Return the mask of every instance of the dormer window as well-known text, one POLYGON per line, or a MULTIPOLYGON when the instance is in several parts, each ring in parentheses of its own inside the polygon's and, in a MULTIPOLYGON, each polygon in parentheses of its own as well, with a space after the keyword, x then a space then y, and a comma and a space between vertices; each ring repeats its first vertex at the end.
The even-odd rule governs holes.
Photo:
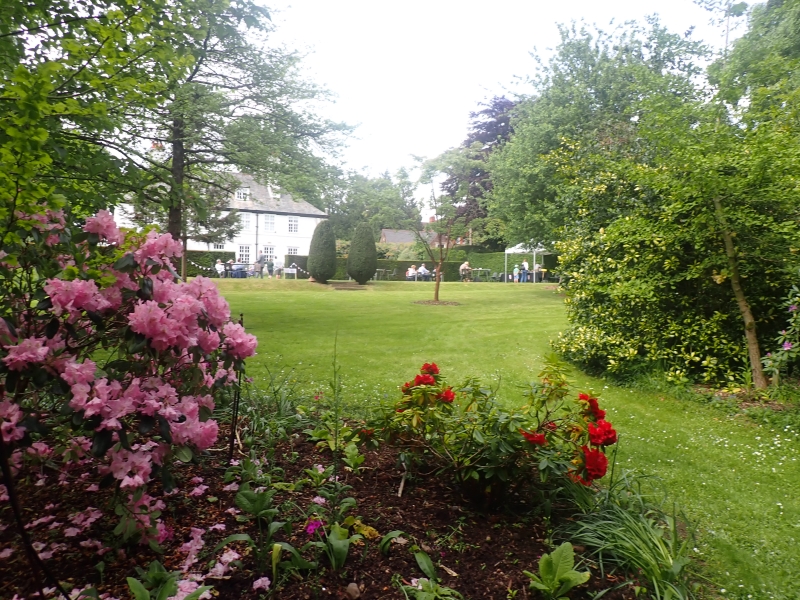
POLYGON ((235 195, 236 200, 241 201, 245 201, 249 199, 250 193, 250 187, 242 187, 236 190, 235 195))

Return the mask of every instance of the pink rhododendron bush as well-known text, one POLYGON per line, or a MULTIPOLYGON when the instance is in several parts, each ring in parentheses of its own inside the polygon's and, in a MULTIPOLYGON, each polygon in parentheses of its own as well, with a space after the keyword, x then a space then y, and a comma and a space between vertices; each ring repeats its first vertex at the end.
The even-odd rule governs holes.
MULTIPOLYGON (((171 471, 176 460, 187 462, 216 442, 219 424, 211 418, 218 396, 236 384, 246 358, 255 354, 256 339, 230 320, 230 309, 211 281, 200 276, 189 283, 180 282, 170 262, 181 254, 181 245, 168 235, 122 232, 104 209, 79 228, 70 227, 61 211, 32 215, 18 214, 0 263, 0 368, 3 384, 0 388, 0 455, 4 483, 13 482, 25 467, 48 466, 42 485, 80 485, 72 473, 96 470, 100 488, 114 486, 118 524, 115 533, 127 542, 149 543, 155 548, 169 533, 159 519, 163 502, 149 493, 153 480, 160 480, 159 490, 168 493, 175 487, 171 471)), ((65 535, 77 536, 102 514, 87 496, 87 509, 74 518, 65 535)), ((10 503, 19 526, 24 498, 17 498, 14 484, 0 487, 0 503, 10 503)), ((38 562, 59 550, 48 546, 38 549, 38 562)))

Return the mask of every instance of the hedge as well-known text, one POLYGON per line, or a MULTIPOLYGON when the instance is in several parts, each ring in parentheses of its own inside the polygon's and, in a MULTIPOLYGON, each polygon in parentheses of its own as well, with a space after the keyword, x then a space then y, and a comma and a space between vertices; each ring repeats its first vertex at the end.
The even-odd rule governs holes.
MULTIPOLYGON (((235 252, 229 251, 202 251, 190 250, 186 252, 187 262, 187 277, 194 277, 200 275, 207 277, 218 277, 217 273, 214 266, 219 258, 223 263, 232 260, 236 261, 236 257, 235 252), (206 268, 198 268, 195 264, 206 268)), ((180 259, 174 259, 174 264, 177 269, 180 269, 180 259)))
MULTIPOLYGON (((405 273, 412 264, 418 266, 423 262, 425 262, 427 268, 432 271, 434 265, 429 261, 403 261, 382 259, 378 259, 377 264, 377 269, 385 269, 389 275, 396 270, 396 275, 390 279, 396 281, 405 281, 405 273)), ((307 266, 307 256, 293 255, 286 255, 284 263, 286 267, 296 264, 302 271, 298 270, 298 278, 304 279, 308 279, 307 266)), ((462 262, 448 261, 444 263, 443 271, 444 273, 444 281, 460 281, 459 268, 462 262)), ((332 280, 347 280, 348 278, 346 266, 347 258, 337 257, 337 271, 332 280)))

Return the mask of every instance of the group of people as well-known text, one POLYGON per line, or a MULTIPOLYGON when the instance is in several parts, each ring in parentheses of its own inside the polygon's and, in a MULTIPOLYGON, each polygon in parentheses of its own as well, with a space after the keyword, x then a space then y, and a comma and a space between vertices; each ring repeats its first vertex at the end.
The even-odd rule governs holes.
POLYGON ((250 269, 246 269, 244 264, 235 263, 232 259, 224 263, 219 259, 216 260, 215 269, 219 277, 223 278, 230 277, 242 277, 245 275, 237 275, 238 272, 246 272, 247 276, 263 278, 265 269, 270 279, 275 275, 276 279, 280 279, 284 266, 282 261, 269 258, 262 252, 259 256, 258 260, 252 265, 250 269))
POLYGON ((529 270, 529 263, 524 259, 520 267, 519 263, 514 265, 513 274, 513 281, 516 283, 525 283, 529 281, 536 282, 541 281, 541 268, 539 264, 534 264, 533 270, 529 270))
POLYGON ((406 281, 415 281, 421 278, 424 281, 431 281, 431 271, 427 269, 423 262, 417 270, 416 265, 412 265, 407 269, 406 274, 406 281))

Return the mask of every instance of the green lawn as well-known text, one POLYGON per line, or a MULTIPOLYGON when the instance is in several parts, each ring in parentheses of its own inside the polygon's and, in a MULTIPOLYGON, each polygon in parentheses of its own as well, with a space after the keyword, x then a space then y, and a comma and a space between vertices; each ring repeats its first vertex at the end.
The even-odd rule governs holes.
MULTIPOLYGON (((380 282, 366 290, 337 290, 303 281, 249 280, 224 280, 219 283, 235 314, 244 312, 247 329, 259 337, 259 355, 248 364, 248 373, 258 380, 277 365, 294 367, 307 385, 324 385, 330 378, 335 339, 347 398, 354 403, 372 403, 378 394, 396 395, 397 386, 412 376, 422 362, 436 361, 451 381, 470 376, 502 381, 501 396, 509 404, 523 401, 518 386, 534 379, 551 340, 566 324, 562 300, 550 286, 443 283, 441 299, 460 303, 457 307, 414 304, 432 298, 433 283, 380 282)), ((794 538, 800 535, 800 479, 796 457, 800 440, 794 431, 774 430, 728 416, 714 409, 666 395, 614 386, 574 371, 576 386, 598 392, 621 436, 619 459, 625 467, 661 477, 670 496, 699 524, 698 560, 707 563, 706 574, 732 598, 800 598, 800 583, 794 575, 800 569, 800 553, 794 538)))

